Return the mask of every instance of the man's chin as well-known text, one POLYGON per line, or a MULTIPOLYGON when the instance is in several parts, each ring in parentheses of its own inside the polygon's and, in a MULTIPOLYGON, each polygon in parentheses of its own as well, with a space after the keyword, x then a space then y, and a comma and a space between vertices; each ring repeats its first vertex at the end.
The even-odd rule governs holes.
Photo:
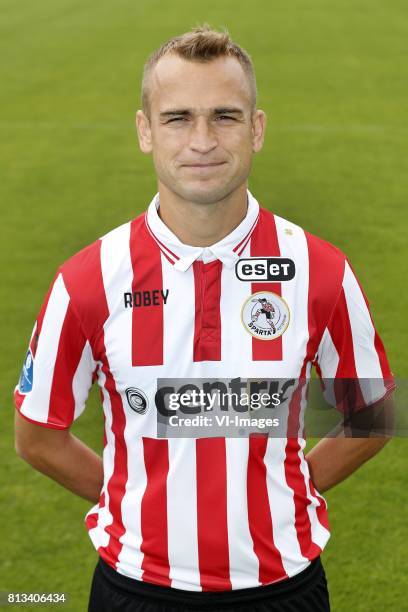
POLYGON ((179 187, 176 193, 184 199, 193 203, 206 205, 213 204, 222 200, 229 196, 236 188, 229 186, 219 186, 215 187, 208 184, 203 183, 202 185, 187 186, 179 187))

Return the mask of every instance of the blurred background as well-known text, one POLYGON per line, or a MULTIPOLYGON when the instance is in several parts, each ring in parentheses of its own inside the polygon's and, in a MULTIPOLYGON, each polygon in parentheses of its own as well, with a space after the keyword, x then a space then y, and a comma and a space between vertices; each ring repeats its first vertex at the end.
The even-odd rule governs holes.
MULTIPOLYGON (((408 76, 408 7, 405 0, 290 0, 217 1, 101 0, 94 2, 74 0, 0 0, 0 77, 1 319, 2 333, 0 505, 1 521, 0 591, 67 592, 71 601, 63 610, 85 611, 97 555, 87 534, 83 517, 93 504, 76 497, 18 459, 14 452, 12 392, 19 376, 35 317, 58 265, 106 232, 143 212, 157 189, 150 158, 139 153, 134 126, 143 64, 148 55, 165 40, 203 22, 228 31, 252 55, 257 73, 260 107, 268 113, 268 127, 264 150, 255 157, 250 189, 263 206, 337 245, 348 255, 370 301, 375 324, 385 344, 395 377, 407 377, 408 347, 406 329, 407 298, 408 76)), ((396 439, 344 483, 326 493, 332 536, 323 555, 334 612, 406 611, 407 439, 396 439)), ((94 388, 85 412, 71 431, 99 452, 102 447, 102 414, 98 394, 94 388)))

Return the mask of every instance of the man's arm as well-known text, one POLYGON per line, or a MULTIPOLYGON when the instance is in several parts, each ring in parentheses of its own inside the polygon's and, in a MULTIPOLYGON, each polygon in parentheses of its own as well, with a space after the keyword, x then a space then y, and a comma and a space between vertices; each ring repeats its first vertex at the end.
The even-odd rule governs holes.
POLYGON ((18 455, 33 467, 76 494, 94 503, 98 502, 103 483, 103 465, 101 457, 67 430, 58 430, 40 426, 25 420, 16 409, 15 420, 15 448, 18 455))
POLYGON ((380 451, 389 440, 391 438, 351 438, 337 437, 335 438, 325 438, 321 440, 307 453, 306 458, 313 483, 319 492, 323 493, 345 479, 354 472, 364 463, 380 451))
POLYGON ((357 412, 351 421, 351 432, 355 434, 356 430, 362 432, 366 435, 373 430, 379 432, 377 437, 345 437, 345 431, 349 432, 350 420, 338 427, 338 433, 336 437, 327 437, 322 439, 304 456, 308 464, 312 480, 317 490, 322 493, 344 480, 354 472, 364 463, 378 453, 391 438, 394 427, 394 405, 391 397, 379 404, 370 407, 365 411, 357 412))

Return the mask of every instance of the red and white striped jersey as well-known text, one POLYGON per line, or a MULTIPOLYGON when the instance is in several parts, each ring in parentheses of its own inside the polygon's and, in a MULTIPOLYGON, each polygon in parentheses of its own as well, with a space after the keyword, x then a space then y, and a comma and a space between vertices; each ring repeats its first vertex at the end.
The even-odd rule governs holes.
POLYGON ((226 237, 207 249, 183 244, 162 221, 158 213, 159 199, 157 194, 146 212, 108 233, 61 265, 36 320, 23 372, 15 392, 16 406, 22 416, 44 427, 66 429, 82 414, 91 385, 96 378, 101 391, 105 427, 103 456, 104 482, 99 501, 86 515, 85 522, 91 539, 100 556, 121 574, 141 581, 193 591, 218 591, 266 585, 300 573, 321 552, 330 537, 326 501, 313 485, 304 455, 302 400, 290 418, 299 420, 299 437, 273 438, 267 436, 159 439, 153 400, 158 378, 308 378, 314 363, 322 377, 364 377, 381 380, 379 395, 365 398, 367 405, 388 393, 391 375, 381 340, 375 330, 366 299, 344 254, 333 246, 263 208, 249 192, 246 218, 226 237), (292 280, 241 280, 235 264, 245 258, 283 258, 293 263, 295 272, 292 280), (125 390, 139 388, 147 401, 147 409, 138 411, 131 407, 125 390), (245 322, 243 308, 255 294, 264 294, 254 312, 245 322), (279 322, 275 311, 284 303, 285 314, 279 322))

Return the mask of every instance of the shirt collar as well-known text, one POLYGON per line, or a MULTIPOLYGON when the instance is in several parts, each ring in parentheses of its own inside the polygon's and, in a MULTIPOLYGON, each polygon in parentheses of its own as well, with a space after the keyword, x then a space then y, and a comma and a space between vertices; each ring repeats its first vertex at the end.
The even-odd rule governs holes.
POLYGON ((247 212, 245 217, 237 227, 229 234, 219 241, 208 247, 200 247, 184 244, 178 238, 165 224, 158 214, 159 202, 159 194, 157 193, 149 205, 145 215, 145 220, 147 228, 162 252, 178 271, 186 271, 196 259, 203 255, 204 260, 214 258, 219 259, 228 269, 233 267, 247 244, 259 218, 259 204, 247 189, 247 212))

